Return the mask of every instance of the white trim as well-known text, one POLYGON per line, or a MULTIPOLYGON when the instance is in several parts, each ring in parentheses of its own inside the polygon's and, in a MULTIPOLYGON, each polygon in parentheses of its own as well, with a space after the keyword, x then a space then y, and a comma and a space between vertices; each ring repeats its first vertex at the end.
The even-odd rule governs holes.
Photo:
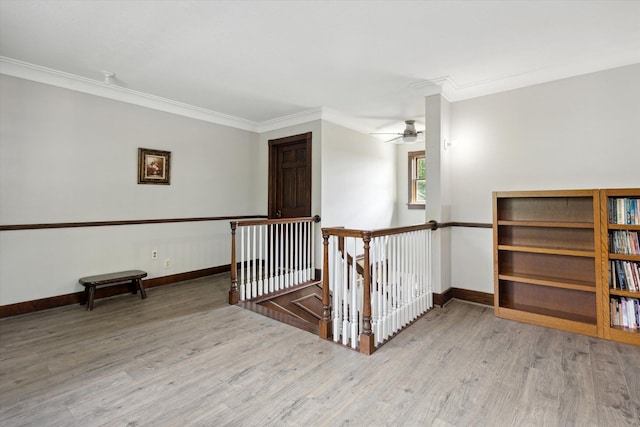
MULTIPOLYGON (((182 116, 253 132, 261 133, 322 119, 327 115, 327 109, 317 108, 266 121, 260 123, 224 114, 183 103, 110 84, 98 80, 94 80, 9 58, 0 56, 0 73, 11 76, 89 94, 145 107, 182 116)), ((340 114, 335 111, 329 114, 335 120, 340 114)), ((345 123, 342 119, 339 123, 345 123)))
POLYGON ((365 126, 363 120, 354 117, 334 109, 324 107, 320 107, 282 117, 262 122, 257 125, 257 132, 262 133, 310 122, 318 120, 328 121, 366 134, 372 131, 365 126))
MULTIPOLYGON (((365 133, 370 131, 362 120, 332 109, 320 107, 261 122, 256 122, 133 90, 13 59, 0 56, 0 73, 12 76, 124 102, 199 120, 253 132, 262 133, 317 120, 325 120, 365 133)), ((543 68, 522 73, 489 80, 459 84, 449 75, 415 82, 408 86, 422 91, 422 96, 441 94, 448 102, 453 102, 506 91, 569 77, 640 63, 640 51, 634 52, 614 52, 604 57, 594 57, 577 58, 568 66, 543 68)))
POLYGON ((286 116, 261 122, 256 126, 256 130, 258 133, 262 133, 300 124, 323 119, 323 108, 315 108, 286 116))
POLYGON ((423 97, 441 93, 450 102, 454 102, 507 91, 577 76, 640 63, 640 51, 631 51, 615 52, 603 56, 574 58, 568 65, 553 67, 546 67, 511 75, 507 75, 492 79, 461 84, 457 82, 450 76, 444 76, 418 81, 409 85, 413 88, 421 89, 423 97))
POLYGON ((106 83, 55 70, 0 56, 0 73, 11 76, 25 79, 102 97, 116 100, 178 115, 253 132, 257 132, 257 123, 252 121, 190 105, 106 83))

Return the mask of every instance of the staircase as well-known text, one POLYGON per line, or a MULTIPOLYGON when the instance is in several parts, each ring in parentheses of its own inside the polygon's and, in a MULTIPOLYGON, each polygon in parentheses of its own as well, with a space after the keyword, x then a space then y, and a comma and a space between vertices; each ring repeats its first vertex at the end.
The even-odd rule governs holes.
POLYGON ((250 301, 246 301, 239 304, 242 307, 271 318, 317 335, 319 332, 319 324, 322 314, 322 287, 321 282, 315 281, 306 283, 271 294, 261 298, 257 298, 250 301))
POLYGON ((315 267, 314 223, 319 222, 319 217, 231 222, 231 257, 229 302, 336 342, 368 355, 429 310, 433 305, 431 277, 431 231, 438 227, 435 221, 418 225, 375 230, 347 229, 343 227, 323 228, 322 284, 316 280, 319 271, 315 267))

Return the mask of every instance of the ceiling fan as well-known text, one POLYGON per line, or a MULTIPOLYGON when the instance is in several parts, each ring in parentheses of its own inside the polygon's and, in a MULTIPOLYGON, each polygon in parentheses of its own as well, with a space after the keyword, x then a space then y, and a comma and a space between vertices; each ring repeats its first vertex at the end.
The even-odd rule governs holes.
POLYGON ((387 143, 400 144, 411 144, 423 139, 424 130, 417 131, 415 127, 415 120, 405 120, 406 127, 402 133, 372 133, 372 135, 378 134, 379 135, 397 135, 396 137, 386 141, 387 143))

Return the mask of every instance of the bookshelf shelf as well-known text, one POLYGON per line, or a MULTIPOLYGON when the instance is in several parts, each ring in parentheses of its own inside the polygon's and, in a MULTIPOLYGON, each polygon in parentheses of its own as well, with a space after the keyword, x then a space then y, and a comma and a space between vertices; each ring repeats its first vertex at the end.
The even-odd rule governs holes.
POLYGON ((623 230, 640 231, 640 225, 624 224, 608 224, 608 229, 611 230, 623 230))
POLYGON ((610 288, 609 290, 609 294, 612 295, 625 297, 634 298, 640 298, 640 292, 636 291, 630 291, 610 288))
POLYGON ((515 221, 499 220, 498 225, 518 226, 537 227, 546 227, 550 228, 554 227, 559 228, 576 228, 593 229, 594 224, 589 222, 580 223, 576 222, 565 222, 543 221, 515 221))
POLYGON ((585 292, 589 292, 596 293, 596 288, 594 283, 576 281, 572 282, 564 281, 559 281, 555 279, 542 276, 530 275, 516 275, 504 273, 499 275, 499 280, 505 280, 515 282, 532 284, 535 285, 577 290, 585 292))
POLYGON ((595 252, 591 251, 586 251, 566 249, 555 249, 543 247, 509 246, 511 245, 499 245, 497 249, 503 251, 526 252, 531 253, 550 254, 570 256, 587 257, 595 258, 595 252))
POLYGON ((610 254, 612 253, 608 254, 609 259, 614 260, 624 260, 631 261, 640 262, 640 255, 622 254, 610 254))

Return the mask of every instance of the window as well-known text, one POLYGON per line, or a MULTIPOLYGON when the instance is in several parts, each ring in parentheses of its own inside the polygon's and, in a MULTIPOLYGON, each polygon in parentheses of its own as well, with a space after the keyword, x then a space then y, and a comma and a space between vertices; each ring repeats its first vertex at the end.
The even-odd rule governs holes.
POLYGON ((408 186, 409 190, 408 195, 408 205, 409 209, 425 209, 426 193, 426 164, 425 151, 408 152, 408 186))

